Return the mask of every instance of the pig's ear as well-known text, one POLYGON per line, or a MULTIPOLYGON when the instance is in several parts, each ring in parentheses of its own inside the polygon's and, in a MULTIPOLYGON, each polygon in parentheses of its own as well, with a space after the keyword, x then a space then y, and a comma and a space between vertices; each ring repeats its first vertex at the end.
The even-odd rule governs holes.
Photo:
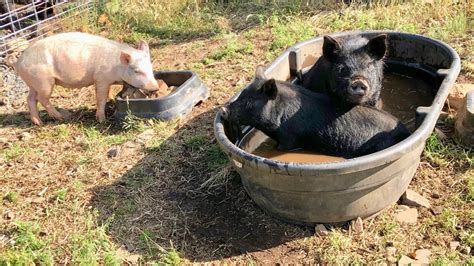
POLYGON ((274 79, 270 79, 266 81, 265 82, 262 87, 262 91, 266 94, 268 98, 272 99, 272 100, 276 98, 278 90, 277 87, 276 83, 274 79))
POLYGON ((324 35, 323 50, 323 56, 329 60, 330 61, 334 60, 338 55, 341 49, 341 46, 339 42, 335 39, 327 35, 325 37, 324 35))
POLYGON ((386 34, 382 34, 373 38, 368 42, 367 46, 367 50, 370 55, 376 60, 380 60, 384 58, 387 50, 387 36, 386 34))
POLYGON ((255 77, 258 79, 266 79, 266 77, 264 71, 265 73, 265 68, 263 66, 259 65, 256 68, 256 72, 255 77))
POLYGON ((147 43, 143 40, 141 40, 138 45, 137 49, 145 52, 149 54, 149 47, 147 43))
POLYGON ((128 65, 130 63, 131 59, 131 55, 128 53, 124 51, 121 51, 120 58, 120 62, 124 65, 128 65))

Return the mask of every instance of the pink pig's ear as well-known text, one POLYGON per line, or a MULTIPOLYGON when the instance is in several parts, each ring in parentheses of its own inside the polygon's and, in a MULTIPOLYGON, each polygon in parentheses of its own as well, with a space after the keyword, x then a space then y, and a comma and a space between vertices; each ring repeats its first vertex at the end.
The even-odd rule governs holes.
POLYGON ((131 59, 131 55, 129 53, 122 51, 121 50, 120 58, 120 62, 124 65, 128 65, 130 63, 131 59))
POLYGON ((141 40, 138 45, 137 49, 145 52, 149 54, 149 47, 147 43, 143 40, 141 40))

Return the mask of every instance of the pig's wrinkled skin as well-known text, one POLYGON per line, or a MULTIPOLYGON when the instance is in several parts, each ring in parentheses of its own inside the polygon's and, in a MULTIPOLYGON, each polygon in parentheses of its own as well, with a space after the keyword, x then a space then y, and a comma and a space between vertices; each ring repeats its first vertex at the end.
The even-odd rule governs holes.
POLYGON ((311 68, 303 77, 303 87, 317 92, 326 93, 330 95, 335 99, 337 104, 350 105, 362 105, 381 108, 382 103, 380 99, 380 94, 383 82, 383 69, 384 65, 383 60, 387 51, 387 36, 382 34, 369 39, 359 36, 353 36, 339 39, 335 39, 329 36, 324 36, 323 49, 323 54, 311 68))
POLYGON ((139 42, 138 49, 101 37, 84 33, 71 32, 54 35, 34 43, 24 51, 14 66, 19 76, 23 79, 30 89, 27 101, 31 116, 31 122, 38 125, 42 124, 37 107, 38 101, 42 104, 50 116, 59 120, 65 119, 51 104, 49 100, 55 84, 68 88, 80 88, 95 85, 96 89, 96 98, 97 108, 96 117, 99 122, 105 121, 105 107, 109 91, 110 85, 124 81, 135 87, 149 91, 154 91, 159 89, 157 82, 154 78, 148 45, 143 41, 139 42))
POLYGON ((360 105, 349 107, 342 107, 334 104, 334 99, 326 94, 316 93, 294 84, 265 78, 262 67, 258 67, 256 77, 249 87, 242 91, 238 98, 221 109, 221 113, 223 118, 233 124, 253 126, 277 141, 279 150, 288 150, 303 149, 321 152, 325 154, 347 158, 351 158, 365 155, 385 149, 403 140, 410 134, 406 127, 393 116, 384 111, 360 105))

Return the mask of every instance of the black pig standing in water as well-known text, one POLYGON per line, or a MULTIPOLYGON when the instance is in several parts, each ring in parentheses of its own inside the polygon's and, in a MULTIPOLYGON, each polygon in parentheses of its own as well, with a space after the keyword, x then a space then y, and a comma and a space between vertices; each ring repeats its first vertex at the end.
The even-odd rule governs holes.
POLYGON ((335 105, 332 98, 326 94, 316 93, 294 84, 265 78, 263 67, 259 66, 256 72, 256 77, 249 87, 242 91, 238 98, 221 109, 221 113, 223 118, 233 124, 253 126, 266 134, 278 142, 278 149, 285 150, 305 149, 324 153, 330 155, 351 158, 369 154, 389 147, 405 139, 409 134, 407 128, 393 116, 384 111, 360 105, 349 107, 343 107, 335 105))
POLYGON ((318 92, 327 93, 333 97, 338 105, 361 105, 381 108, 380 92, 381 92, 383 80, 383 69, 384 65, 383 60, 387 50, 387 37, 384 33, 369 40, 361 36, 349 37, 337 40, 329 36, 324 36, 323 49, 323 54, 311 68, 303 77, 303 86, 308 89, 318 92))

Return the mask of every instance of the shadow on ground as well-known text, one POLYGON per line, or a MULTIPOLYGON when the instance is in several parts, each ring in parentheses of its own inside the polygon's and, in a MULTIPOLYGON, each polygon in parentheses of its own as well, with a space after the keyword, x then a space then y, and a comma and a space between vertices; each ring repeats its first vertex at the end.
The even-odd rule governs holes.
MULTIPOLYGON (((95 117, 96 109, 94 108, 83 107, 77 108, 62 108, 56 107, 59 112, 67 111, 70 115, 70 119, 64 122, 58 121, 50 117, 45 110, 40 111, 40 117, 45 125, 63 124, 80 124, 89 127, 106 128, 110 130, 103 130, 103 133, 114 134, 120 132, 121 130, 120 126, 115 123, 104 123, 102 124, 97 122, 95 117)), ((30 113, 25 111, 18 111, 11 113, 0 113, 0 126, 5 127, 28 128, 32 128, 37 127, 30 122, 30 113)), ((106 106, 106 115, 108 120, 113 120, 114 107, 113 102, 109 101, 106 106)))
POLYGON ((146 151, 146 156, 112 184, 94 188, 92 203, 93 207, 99 210, 100 218, 99 223, 109 224, 109 233, 117 244, 131 252, 155 259, 159 258, 162 248, 168 249, 174 247, 183 257, 192 261, 210 261, 250 253, 257 261, 260 255, 273 261, 282 259, 292 251, 283 244, 290 240, 302 238, 311 234, 309 229, 290 225, 279 221, 264 213, 253 203, 244 190, 237 174, 230 169, 225 156, 218 147, 213 134, 213 121, 216 111, 211 109, 194 117, 156 148, 151 148, 146 151), (212 177, 216 182, 203 186, 212 177))

